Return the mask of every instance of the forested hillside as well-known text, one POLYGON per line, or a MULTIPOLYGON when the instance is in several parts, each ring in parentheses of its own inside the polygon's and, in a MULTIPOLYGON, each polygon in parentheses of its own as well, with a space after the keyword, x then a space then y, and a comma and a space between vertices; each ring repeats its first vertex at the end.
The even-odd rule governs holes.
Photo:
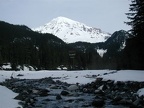
POLYGON ((68 69, 96 69, 98 64, 97 60, 101 58, 100 57, 96 51, 92 49, 88 49, 86 53, 82 52, 82 51, 77 49, 72 46, 65 43, 62 40, 51 34, 43 34, 32 31, 31 29, 26 26, 22 25, 15 25, 11 24, 1 21, 0 24, 0 63, 1 67, 4 64, 10 63, 12 68, 12 70, 17 70, 18 66, 19 66, 23 69, 24 64, 25 65, 29 65, 33 67, 37 70, 46 69, 57 69, 57 67, 61 68, 65 67, 68 69), (73 58, 71 55, 73 55, 74 54, 73 58))
POLYGON ((68 64, 68 49, 66 45, 63 41, 56 37, 50 34, 42 34, 34 32, 32 30, 25 26, 21 25, 14 25, 6 23, 1 21, 0 24, 0 61, 1 65, 4 63, 11 63, 12 67, 12 69, 16 69, 17 65, 21 65, 22 66, 25 64, 30 65, 39 69, 52 69, 57 66, 61 64, 68 64))
POLYGON ((23 69, 25 65, 30 66, 31 66, 36 69, 34 70, 48 69, 46 70, 55 69, 66 69, 70 70, 75 69, 75 70, 86 69, 138 69, 135 67, 142 66, 138 68, 143 68, 143 66, 138 64, 143 62, 143 61, 139 59, 142 58, 143 53, 138 56, 134 55, 140 53, 142 47, 139 42, 135 41, 133 41, 139 45, 139 47, 134 44, 133 46, 135 47, 129 48, 133 45, 129 45, 129 40, 127 43, 126 41, 127 39, 131 40, 133 36, 126 32, 127 31, 122 30, 114 32, 111 36, 106 42, 96 43, 77 42, 75 43, 67 44, 60 39, 55 36, 51 34, 43 34, 36 32, 32 31, 31 29, 26 26, 22 25, 15 25, 0 21, 0 69, 1 67, 1 70, 3 65, 8 63, 12 66, 11 67, 12 70, 16 70, 23 69), (135 58, 138 61, 131 61, 135 58), (130 54, 131 51, 133 51, 133 55, 130 54), (132 57, 132 59, 129 58, 132 57), (127 44, 128 46, 125 45, 127 44))

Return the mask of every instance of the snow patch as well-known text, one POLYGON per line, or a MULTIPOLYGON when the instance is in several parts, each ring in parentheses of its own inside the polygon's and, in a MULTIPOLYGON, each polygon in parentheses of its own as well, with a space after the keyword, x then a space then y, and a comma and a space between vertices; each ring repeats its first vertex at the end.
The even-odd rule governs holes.
MULTIPOLYGON (((24 66, 19 65, 15 68, 17 68, 17 70, 24 71, 35 71, 34 67, 27 65, 22 65, 24 66)), ((0 68, 2 70, 12 70, 11 63, 4 63, 0 68)))
POLYGON ((107 49, 103 50, 105 49, 97 49, 98 54, 102 57, 103 57, 103 56, 107 51, 107 49))
POLYGON ((3 86, 0 86, 0 108, 16 108, 17 107, 22 108, 18 103, 19 101, 18 100, 14 100, 14 98, 19 94, 17 94, 13 92, 7 88, 3 86))
POLYGON ((10 63, 6 63, 2 65, 1 69, 3 70, 7 70, 11 69, 11 64, 10 63))
POLYGON ((118 71, 112 74, 105 75, 99 76, 107 80, 108 80, 111 79, 109 80, 120 81, 136 81, 140 82, 144 81, 144 71, 142 70, 122 70, 118 71))
POLYGON ((142 88, 138 90, 137 93, 139 96, 139 97, 144 96, 144 88, 142 88))
POLYGON ((65 65, 61 65, 56 68, 59 70, 67 70, 67 67, 63 66, 65 65))
POLYGON ((117 51, 122 51, 126 46, 126 41, 121 43, 123 44, 121 45, 119 50, 117 51))

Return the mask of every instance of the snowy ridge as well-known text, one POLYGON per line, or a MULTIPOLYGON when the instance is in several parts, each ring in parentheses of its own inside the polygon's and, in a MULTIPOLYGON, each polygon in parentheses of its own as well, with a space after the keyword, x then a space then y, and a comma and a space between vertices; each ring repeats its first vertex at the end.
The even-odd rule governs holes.
POLYGON ((48 23, 43 26, 41 26, 32 30, 37 31, 41 33, 50 33, 58 37, 67 43, 72 43, 80 41, 83 42, 95 43, 100 42, 105 42, 111 35, 108 33, 102 31, 101 29, 90 27, 82 23, 75 21, 72 20, 64 17, 58 17, 54 19, 48 23))

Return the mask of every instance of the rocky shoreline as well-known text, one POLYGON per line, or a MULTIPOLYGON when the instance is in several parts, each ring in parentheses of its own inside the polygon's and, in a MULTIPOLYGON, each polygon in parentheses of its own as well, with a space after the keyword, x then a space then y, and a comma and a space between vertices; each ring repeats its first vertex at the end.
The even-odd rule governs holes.
POLYGON ((142 88, 144 88, 144 82, 139 82, 129 81, 125 82, 119 81, 115 82, 112 80, 103 80, 103 78, 98 78, 93 82, 84 85, 76 84, 74 85, 59 81, 59 80, 54 81, 53 78, 49 77, 48 78, 38 79, 8 79, 4 82, 0 84, 1 85, 5 86, 15 92, 19 94, 19 95, 15 97, 15 99, 20 100, 21 100, 19 104, 24 108, 144 108, 144 96, 138 96, 137 91, 142 88))

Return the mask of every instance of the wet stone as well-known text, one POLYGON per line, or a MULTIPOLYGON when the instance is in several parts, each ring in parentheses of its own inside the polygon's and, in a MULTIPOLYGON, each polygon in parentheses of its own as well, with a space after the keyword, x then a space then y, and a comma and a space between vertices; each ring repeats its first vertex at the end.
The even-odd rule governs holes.
POLYGON ((73 85, 59 81, 55 81, 50 77, 51 78, 33 79, 15 79, 7 80, 1 84, 9 88, 15 92, 19 93, 20 94, 14 98, 22 101, 19 103, 21 104, 23 108, 57 108, 55 107, 62 108, 87 108, 100 107, 109 108, 113 107, 114 108, 143 108, 144 106, 144 97, 140 97, 136 94, 138 90, 139 89, 144 87, 144 82, 133 82, 131 81, 127 82, 123 82, 119 81, 114 83, 114 81, 110 80, 105 81, 104 82, 102 78, 97 78, 96 81, 82 85, 73 85))
POLYGON ((61 95, 66 96, 70 95, 69 94, 69 92, 67 91, 63 91, 62 90, 61 95))
POLYGON ((99 107, 103 107, 105 103, 106 102, 102 99, 96 99, 92 102, 92 106, 99 107))
POLYGON ((48 93, 49 91, 45 89, 42 89, 37 93, 41 96, 48 96, 48 93))
POLYGON ((61 100, 62 98, 59 94, 56 96, 56 100, 61 100))

